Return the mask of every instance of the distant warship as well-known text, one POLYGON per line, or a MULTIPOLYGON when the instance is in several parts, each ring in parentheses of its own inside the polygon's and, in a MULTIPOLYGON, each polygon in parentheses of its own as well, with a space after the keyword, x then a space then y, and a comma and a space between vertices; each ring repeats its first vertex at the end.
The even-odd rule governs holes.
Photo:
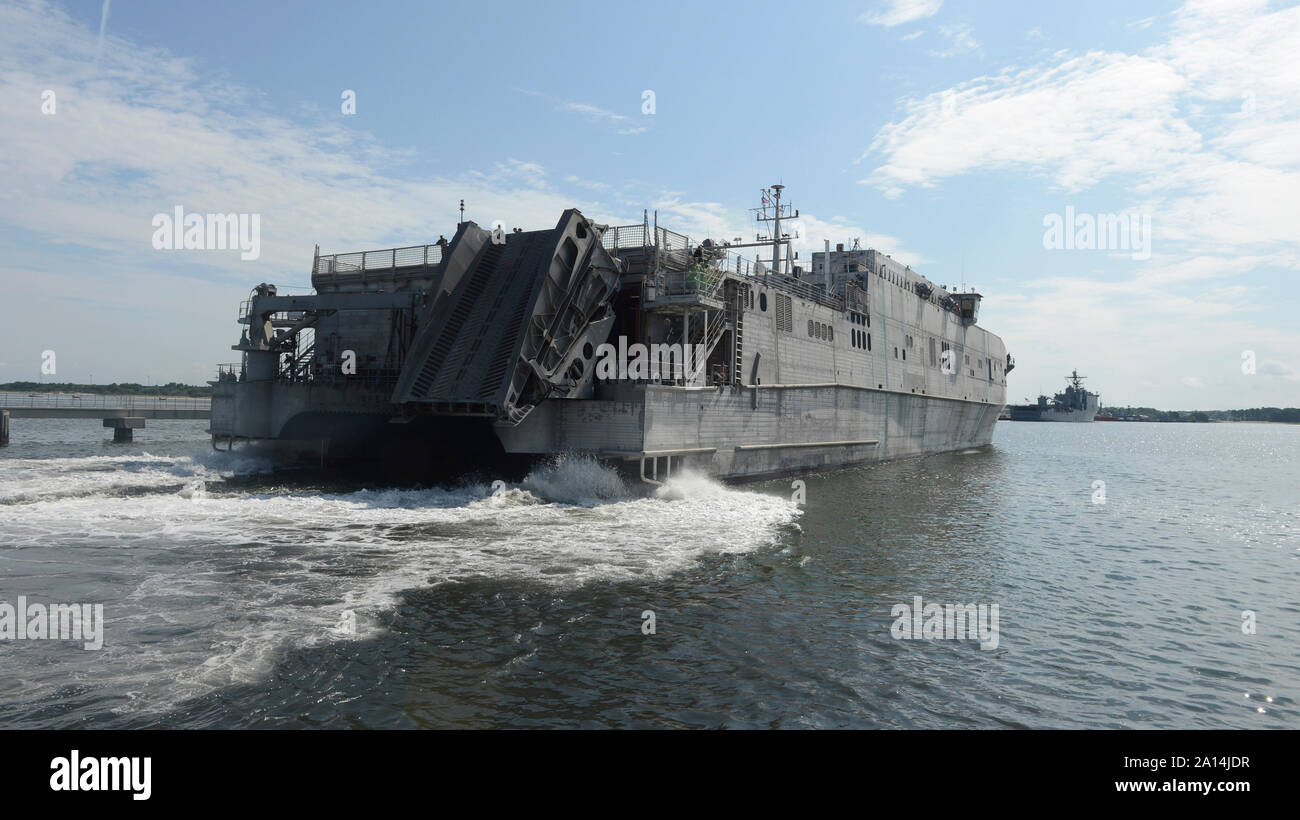
POLYGON ((1036 403, 1009 406, 1010 419, 1016 421, 1093 422, 1100 407, 1099 394, 1088 392, 1082 386, 1083 377, 1079 376, 1076 369, 1068 378, 1070 382, 1066 389, 1050 399, 1044 395, 1040 395, 1036 403))

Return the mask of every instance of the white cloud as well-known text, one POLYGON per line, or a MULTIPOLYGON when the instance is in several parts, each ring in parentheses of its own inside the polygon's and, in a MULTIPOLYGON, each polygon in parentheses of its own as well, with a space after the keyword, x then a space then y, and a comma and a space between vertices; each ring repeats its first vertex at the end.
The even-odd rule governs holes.
POLYGON ((647 126, 629 126, 630 117, 596 105, 583 102, 559 100, 546 93, 530 89, 516 88, 515 91, 555 103, 555 110, 566 113, 578 114, 589 122, 615 127, 618 135, 633 135, 644 133, 649 130, 647 126))
POLYGON ((589 120, 595 122, 624 122, 628 117, 591 104, 575 102, 563 102, 558 105, 558 110, 580 114, 589 120))
POLYGON ((828 222, 805 212, 797 219, 783 225, 783 229, 791 232, 793 249, 800 251, 801 261, 810 260, 809 253, 823 251, 827 240, 833 247, 839 243, 844 243, 846 247, 851 247, 855 238, 865 248, 874 248, 887 254, 906 265, 917 267, 919 273, 926 274, 921 267, 932 262, 922 254, 906 249, 901 238, 869 231, 858 225, 849 224, 841 217, 832 217, 828 222), (793 239, 793 233, 798 230, 799 239, 793 239))
POLYGON ((913 40, 918 38, 925 34, 925 30, 922 29, 900 37, 900 41, 904 42, 913 40))
POLYGON ((904 103, 905 118, 881 128, 863 159, 879 156, 884 159, 864 182, 887 189, 920 185, 929 186, 942 179, 976 170, 1023 168, 1043 172, 1064 188, 1076 191, 1112 174, 1141 172, 1168 164, 1170 160, 1199 145, 1200 136, 1176 117, 1175 95, 1186 83, 1172 67, 1150 58, 1098 53, 1064 59, 1056 65, 983 77, 904 103))
POLYGON ((1060 52, 1038 67, 1006 70, 902 103, 903 117, 881 128, 861 160, 877 163, 863 182, 877 187, 886 197, 899 198, 910 188, 935 186, 946 179, 976 171, 1014 171, 1038 176, 1073 194, 1107 181, 1124 187, 1130 200, 1116 205, 1154 213, 1161 242, 1186 243, 1188 252, 1227 251, 1243 243, 1265 243, 1298 251, 1291 215, 1300 211, 1300 118, 1290 101, 1300 98, 1300 73, 1294 70, 1295 48, 1300 39, 1300 7, 1269 11, 1260 2, 1228 5, 1190 5, 1175 14, 1167 40, 1140 53, 1094 52, 1080 55, 1060 52))
POLYGON ((1300 381, 1300 370, 1288 364, 1275 359, 1267 359, 1260 362, 1257 369, 1259 375, 1279 377, 1287 381, 1300 381))
POLYGON ((1205 384, 1201 378, 1192 376, 1186 376, 1181 379, 1181 383, 1185 386, 1198 389, 1204 388, 1205 384))
POLYGON ((932 16, 938 12, 942 5, 942 0, 889 0, 880 6, 859 16, 859 22, 887 27, 892 27, 932 16))
POLYGON ((974 37, 971 28, 967 25, 940 26, 940 33, 950 44, 948 48, 941 50, 933 50, 929 52, 932 56, 943 58, 957 56, 973 52, 981 46, 974 37))
POLYGON ((110 14, 110 10, 111 0, 103 0, 101 11, 101 19, 97 43, 97 56, 102 50, 105 35, 110 14))
POLYGON ((1008 383, 1011 394, 1017 398, 1034 391, 1054 389, 1067 366, 1093 377, 1091 388, 1101 392, 1104 402, 1170 408, 1186 407, 1183 375, 1193 371, 1205 391, 1198 401, 1200 409, 1219 407, 1296 406, 1297 391, 1281 370, 1267 369, 1283 379, 1246 377, 1240 371, 1242 349, 1256 350, 1263 373, 1265 361, 1284 359, 1300 347, 1300 326, 1269 327, 1262 320, 1279 296, 1247 275, 1252 271, 1285 263, 1282 258, 1249 256, 1223 257, 1204 256, 1174 259, 1151 258, 1131 278, 1102 278, 1088 274, 1027 276, 1012 290, 999 290, 984 301, 981 323, 998 333, 1019 362, 1008 383))

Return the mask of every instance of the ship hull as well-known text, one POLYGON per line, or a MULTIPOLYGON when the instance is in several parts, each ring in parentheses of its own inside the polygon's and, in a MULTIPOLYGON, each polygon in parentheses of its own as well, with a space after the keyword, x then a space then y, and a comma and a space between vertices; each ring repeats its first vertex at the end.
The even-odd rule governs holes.
MULTIPOLYGON (((307 402, 285 414, 274 439, 259 442, 258 450, 281 461, 339 466, 348 463, 378 462, 412 480, 449 479, 474 471, 482 477, 522 478, 530 465, 562 454, 585 454, 605 461, 629 477, 656 484, 687 471, 735 483, 827 471, 876 462, 989 446, 1001 404, 835 385, 690 388, 651 385, 625 389, 617 400, 546 401, 519 425, 494 424, 485 419, 424 415, 396 425, 387 414, 323 413, 307 402)), ((214 433, 214 445, 225 450, 231 443, 214 433)))
POLYGON ((507 452, 590 452, 619 465, 624 471, 651 482, 688 470, 730 481, 747 481, 831 470, 861 464, 988 446, 1001 405, 839 385, 697 388, 644 387, 642 401, 549 402, 518 426, 497 430, 507 452))

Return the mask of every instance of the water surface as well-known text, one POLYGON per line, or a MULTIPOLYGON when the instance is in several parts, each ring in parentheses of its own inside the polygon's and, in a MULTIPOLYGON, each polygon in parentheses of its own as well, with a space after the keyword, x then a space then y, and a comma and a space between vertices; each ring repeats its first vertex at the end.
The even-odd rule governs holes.
POLYGON ((657 490, 627 485, 601 466, 578 458, 538 468, 522 483, 496 485, 482 477, 446 487, 414 487, 283 470, 246 454, 212 452, 201 421, 151 421, 132 444, 113 444, 94 421, 14 419, 12 446, 0 449, 0 601, 103 603, 107 623, 103 650, 56 641, 0 641, 0 727, 1177 727, 1300 727, 1295 700, 1300 682, 1300 427, 1255 424, 999 424, 991 448, 804 477, 806 501, 795 504, 790 480, 735 487, 687 476, 657 490), (893 606, 924 602, 999 605, 999 646, 988 652, 971 640, 898 640, 891 633, 893 606), (1256 634, 1242 634, 1244 610, 1255 612, 1256 634), (655 635, 642 634, 644 612, 654 611, 655 635))

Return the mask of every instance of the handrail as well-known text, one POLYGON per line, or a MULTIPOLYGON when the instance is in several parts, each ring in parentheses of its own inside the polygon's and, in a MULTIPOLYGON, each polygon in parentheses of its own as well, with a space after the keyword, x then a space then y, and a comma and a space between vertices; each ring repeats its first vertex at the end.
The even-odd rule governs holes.
POLYGON ((774 288, 839 311, 844 311, 843 298, 837 295, 828 294, 819 288, 784 274, 768 272, 760 276, 729 273, 729 277, 757 285, 762 285, 774 288))
MULTIPOLYGON (((718 247, 722 254, 706 268, 711 273, 702 275, 701 267, 692 264, 686 272, 670 271, 661 273, 659 279, 664 294, 668 296, 701 293, 708 297, 714 297, 728 278, 769 286, 841 311, 845 308, 843 299, 786 274, 768 271, 758 276, 756 265, 724 245, 718 247)), ((609 250, 651 247, 651 229, 660 252, 689 252, 693 245, 689 237, 659 226, 649 229, 643 224, 609 227, 602 238, 602 245, 609 250)))
POLYGON ((647 247, 652 245, 647 227, 643 222, 632 225, 622 226, 612 226, 605 231, 601 238, 602 246, 607 250, 615 250, 647 247))
POLYGON ((443 246, 437 243, 429 245, 415 246, 317 256, 314 261, 313 275, 361 272, 373 270, 394 270, 405 267, 427 267, 441 263, 443 246))

